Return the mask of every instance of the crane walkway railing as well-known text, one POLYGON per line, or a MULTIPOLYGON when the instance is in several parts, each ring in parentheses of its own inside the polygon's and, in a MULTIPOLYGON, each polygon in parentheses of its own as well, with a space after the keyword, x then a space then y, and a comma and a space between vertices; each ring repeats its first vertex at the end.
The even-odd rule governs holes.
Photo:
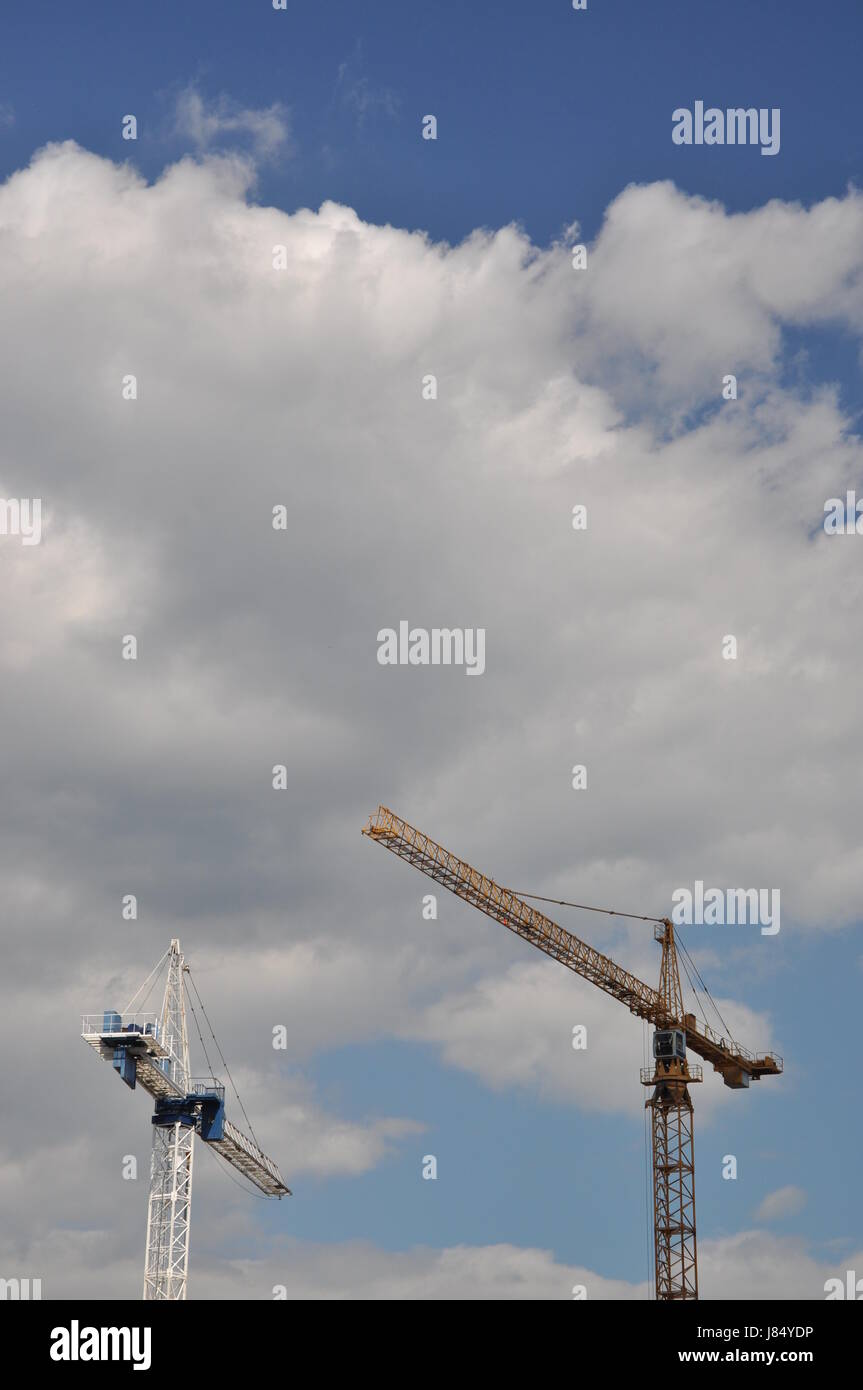
POLYGON ((161 1038, 159 1015, 152 1013, 121 1014, 111 1010, 105 1010, 101 1013, 82 1016, 82 1036, 104 1059, 111 1059, 117 1050, 122 1048, 135 1057, 136 1080, 154 1097, 185 1095, 185 1078, 181 1060, 161 1038))

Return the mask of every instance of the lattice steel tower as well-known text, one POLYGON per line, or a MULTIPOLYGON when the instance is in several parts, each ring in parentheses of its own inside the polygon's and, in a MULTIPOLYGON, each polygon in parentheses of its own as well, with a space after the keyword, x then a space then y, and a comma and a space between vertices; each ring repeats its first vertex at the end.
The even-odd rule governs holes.
MULTIPOLYGON (((177 1300, 186 1298, 195 1124, 194 1114, 160 1113, 158 1106, 153 1121, 153 1136, 147 1225, 144 1300, 177 1300)), ((168 973, 160 1025, 160 1037, 171 1055, 169 1069, 173 1080, 185 1096, 188 1092, 190 1081, 189 1052, 185 1012, 183 975, 185 964, 178 940, 173 938, 170 949, 168 973)))
POLYGON ((167 981, 160 1015, 131 1011, 138 992, 122 1015, 111 1009, 84 1018, 82 1036, 104 1059, 109 1060, 131 1090, 139 1084, 155 1099, 143 1298, 148 1301, 186 1299, 194 1143, 196 1135, 270 1197, 290 1194, 276 1164, 262 1152, 256 1141, 235 1127, 225 1116, 224 1085, 212 1075, 198 1080, 191 1077, 186 1019, 184 974, 189 973, 176 938, 145 984, 167 963, 167 981))
POLYGON ((711 1063, 729 1088, 744 1089, 753 1080, 783 1072, 782 1058, 770 1053, 757 1056, 684 1010, 673 927, 669 919, 568 903, 562 905, 654 923, 654 936, 663 945, 659 989, 654 989, 523 900, 531 895, 503 888, 381 805, 368 821, 363 833, 538 949, 627 1006, 631 1012, 654 1026, 654 1067, 641 1069, 641 1081, 654 1089, 646 1105, 652 1111, 654 1199, 655 1296, 660 1301, 698 1299, 696 1251, 691 1083, 702 1080, 702 1066, 687 1063, 687 1048, 711 1063))
MULTIPOLYGON (((655 1298, 665 1301, 697 1300, 698 1296, 694 1181, 693 1112, 688 1086, 703 1079, 700 1066, 690 1070, 686 1056, 686 1035, 684 1027, 669 1027, 655 1030, 653 1037, 654 1069, 642 1071, 642 1084, 654 1086, 653 1095, 645 1102, 652 1115, 652 1139, 654 1214, 655 1298)), ((654 936, 662 945, 659 994, 665 1016, 671 1020, 684 1020, 683 1001, 672 922, 666 920, 654 926, 654 936)))

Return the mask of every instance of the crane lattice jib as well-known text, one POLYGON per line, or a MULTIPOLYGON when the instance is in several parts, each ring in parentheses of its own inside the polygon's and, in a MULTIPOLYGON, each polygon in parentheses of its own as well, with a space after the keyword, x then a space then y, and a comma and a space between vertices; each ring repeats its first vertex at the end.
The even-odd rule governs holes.
POLYGON ((659 992, 563 928, 541 912, 469 865, 381 805, 362 832, 467 902, 477 908, 599 988, 627 1005, 630 1011, 658 1028, 684 1027, 688 1047, 713 1064, 730 1086, 742 1085, 765 1074, 782 1072, 782 1060, 771 1053, 758 1058, 731 1040, 723 1039, 689 1013, 679 1020, 670 1016, 659 992))

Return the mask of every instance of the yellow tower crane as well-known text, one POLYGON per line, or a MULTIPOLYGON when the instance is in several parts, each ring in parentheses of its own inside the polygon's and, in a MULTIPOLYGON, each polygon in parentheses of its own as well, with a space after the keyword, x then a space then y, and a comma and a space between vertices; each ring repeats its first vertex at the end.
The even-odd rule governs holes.
POLYGON ((702 1080, 702 1067, 687 1061, 687 1048, 712 1064, 729 1088, 741 1089, 764 1076, 782 1073, 783 1059, 773 1054, 756 1056, 684 1011, 673 925, 670 920, 600 909, 588 909, 653 922, 654 936, 662 948, 659 990, 654 989, 567 931, 512 892, 498 885, 381 805, 362 832, 569 969, 627 1005, 631 1012, 654 1026, 653 1067, 641 1070, 641 1082, 653 1089, 645 1105, 651 1110, 654 1208, 655 1293, 660 1302, 698 1299, 694 1180, 693 1109, 689 1086, 702 1080))

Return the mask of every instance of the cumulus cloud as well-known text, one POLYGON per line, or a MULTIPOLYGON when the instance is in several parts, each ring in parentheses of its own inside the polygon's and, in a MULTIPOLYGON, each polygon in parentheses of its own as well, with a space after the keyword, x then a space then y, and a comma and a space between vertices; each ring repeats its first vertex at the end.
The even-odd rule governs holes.
POLYGON ((224 93, 209 103, 195 86, 188 86, 177 97, 175 119, 175 134, 191 143, 200 152, 218 149, 235 140, 246 143, 256 158, 264 160, 290 149, 290 115, 283 103, 275 102, 266 108, 244 108, 224 93))
MULTIPOLYGON (((642 1031, 616 1004, 530 955, 528 946, 441 893, 438 921, 421 919, 424 880, 359 837, 379 799, 514 887, 648 912, 667 911, 674 888, 694 882, 782 888, 782 934, 849 924, 856 914, 863 790, 846 763, 857 734, 861 650, 848 638, 863 586, 854 547, 816 531, 824 503, 861 476, 861 443, 831 386, 788 392, 780 372, 787 328, 831 322, 860 337, 861 197, 856 191, 808 209, 781 203, 738 216, 665 185, 627 189, 611 206, 584 273, 572 271, 568 244, 537 249, 517 227, 476 233, 456 247, 363 220, 334 202, 290 214, 249 201, 250 162, 216 149, 234 133, 267 154, 286 146, 284 112, 251 113, 190 96, 183 108, 191 141, 206 157, 178 162, 153 183, 69 143, 47 147, 0 189, 1 285, 9 331, 0 343, 0 494, 46 499, 43 544, 25 549, 6 536, 0 659, 6 794, 0 816, 6 918, 3 1016, 51 1018, 9 1070, 17 1121, 7 1129, 8 1163, 57 1140, 40 1097, 46 1074, 61 1082, 65 1135, 81 1137, 95 1106, 120 1127, 129 1101, 86 1053, 71 1061, 76 1013, 105 1004, 121 977, 128 994, 179 934, 226 1029, 225 1050, 273 1112, 262 1140, 278 1159, 291 1144, 308 1170, 367 1172, 425 1120, 421 1113, 342 1126, 272 1057, 271 1026, 287 1022, 291 1065, 348 1042, 418 1039, 489 1084, 622 1109, 642 1031), (375 633, 404 617, 419 625, 486 627, 487 673, 379 667, 375 633), (595 1045, 582 1058, 569 1047, 572 1025, 586 1020, 595 1045), (719 402, 724 372, 740 373, 740 400, 719 402), (136 930, 119 918, 123 893, 139 895, 136 930), (573 763, 589 766, 588 792, 570 789, 573 763), (138 635, 138 662, 120 660, 121 636, 138 635), (739 660, 721 660, 724 634, 738 635, 739 660), (588 506, 588 531, 571 529, 573 504, 588 506), (271 790, 273 765, 288 767, 288 791, 271 790), (806 761, 788 756, 788 730, 806 746, 806 761), (287 532, 271 527, 274 505, 287 507, 287 532), (421 396, 426 373, 438 377, 438 400, 421 396), (137 400, 121 397, 126 375, 137 376, 137 400)), ((773 971, 778 945, 752 928, 689 928, 687 943, 713 960, 709 981, 747 1045, 772 1034, 739 981, 773 971)), ((652 982, 659 965, 649 926, 579 920, 577 930, 652 982)), ((64 1216, 47 1183, 20 1207, 44 1206, 46 1250, 64 1216)), ((88 1181, 73 1164, 68 1202, 88 1181)))
POLYGON ((269 1133, 278 1135, 291 1175, 326 1179, 336 1176, 355 1176, 368 1172, 390 1156, 401 1142, 423 1132, 425 1126, 416 1120, 382 1117, 373 1117, 362 1123, 342 1119, 323 1110, 308 1085, 299 1080, 281 1086, 278 1103, 272 1104, 272 1083, 262 1084, 261 1079, 250 1077, 248 1085, 239 1084, 247 1107, 254 1113, 266 1113, 269 1133))
MULTIPOLYGON (((550 1250, 502 1243, 484 1246, 415 1247, 403 1252, 386 1251, 368 1242, 322 1244, 281 1237, 271 1240, 265 1253, 254 1259, 237 1254, 221 1258, 210 1249, 194 1252, 188 1297, 211 1300, 266 1300, 285 1295, 290 1301, 340 1299, 389 1300, 569 1301, 586 1293, 588 1301, 645 1300, 650 1295, 647 1282, 608 1278, 585 1266, 558 1260, 550 1250)), ((861 1268, 863 1250, 841 1262, 821 1260, 799 1241, 755 1230, 701 1243, 699 1250, 699 1292, 702 1300, 824 1300, 826 1280, 837 1277, 845 1284, 846 1268, 861 1268)), ((120 1253, 107 1231, 54 1231, 31 1244, 28 1268, 47 1271, 42 1290, 43 1298, 103 1299, 122 1296, 120 1290, 141 1281, 137 1262, 120 1253)))
MULTIPOLYGON (((463 991, 450 990, 427 1007, 414 1021, 413 1035, 435 1043, 447 1063, 479 1076, 496 1091, 514 1087, 557 1101, 568 1101, 584 1108, 632 1114, 639 1069, 649 1063, 652 1054, 649 1028, 613 1006, 591 985, 561 969, 555 961, 539 961, 513 966, 503 975, 484 973, 463 991), (579 1035, 579 1047, 573 1048, 573 1029, 587 1030, 579 1035)), ((753 1050, 771 1047, 769 1027, 756 1013, 732 1002, 718 1001, 733 1037, 745 1038, 753 1050)), ((734 1102, 734 1095, 710 1069, 698 1094, 699 1121, 709 1119, 718 1107, 734 1102)), ((642 969, 642 978, 653 978, 649 969, 642 969)))
POLYGON ((782 350, 784 328, 832 323, 845 326, 858 337, 863 327, 863 268, 859 252, 863 233, 863 196, 853 188, 844 198, 828 198, 809 208, 776 200, 749 212, 729 215, 721 203, 683 193, 670 182, 628 187, 609 207, 582 289, 589 306, 590 342, 602 344, 604 357, 622 352, 625 369, 617 374, 616 385, 646 403, 651 397, 664 408, 716 393, 724 373, 772 374, 782 350))
MULTIPOLYGON (((248 1296, 265 1298, 271 1283, 286 1286, 289 1298, 448 1299, 505 1300, 572 1300, 575 1287, 584 1287, 588 1300, 643 1300, 649 1296, 646 1282, 609 1279, 586 1267, 558 1261, 550 1251, 502 1244, 482 1247, 458 1246, 440 1250, 418 1249, 398 1254, 386 1253, 369 1246, 291 1247, 280 1261, 269 1260, 253 1274, 253 1286, 263 1291, 248 1296)), ((756 1230, 717 1240, 702 1240, 699 1249, 699 1293, 704 1300, 822 1300, 827 1279, 838 1277, 844 1281, 846 1268, 860 1268, 860 1253, 843 1263, 821 1261, 798 1240, 777 1238, 756 1230)), ((202 1282, 210 1297, 229 1296, 228 1290, 240 1284, 232 1269, 202 1273, 202 1282)), ((245 1279, 254 1267, 240 1261, 245 1279)))
POLYGON ((757 1221, 767 1222, 781 1220, 787 1217, 799 1214, 805 1206, 807 1200, 806 1193, 798 1187, 789 1184, 766 1195, 759 1205, 754 1215, 757 1221))

